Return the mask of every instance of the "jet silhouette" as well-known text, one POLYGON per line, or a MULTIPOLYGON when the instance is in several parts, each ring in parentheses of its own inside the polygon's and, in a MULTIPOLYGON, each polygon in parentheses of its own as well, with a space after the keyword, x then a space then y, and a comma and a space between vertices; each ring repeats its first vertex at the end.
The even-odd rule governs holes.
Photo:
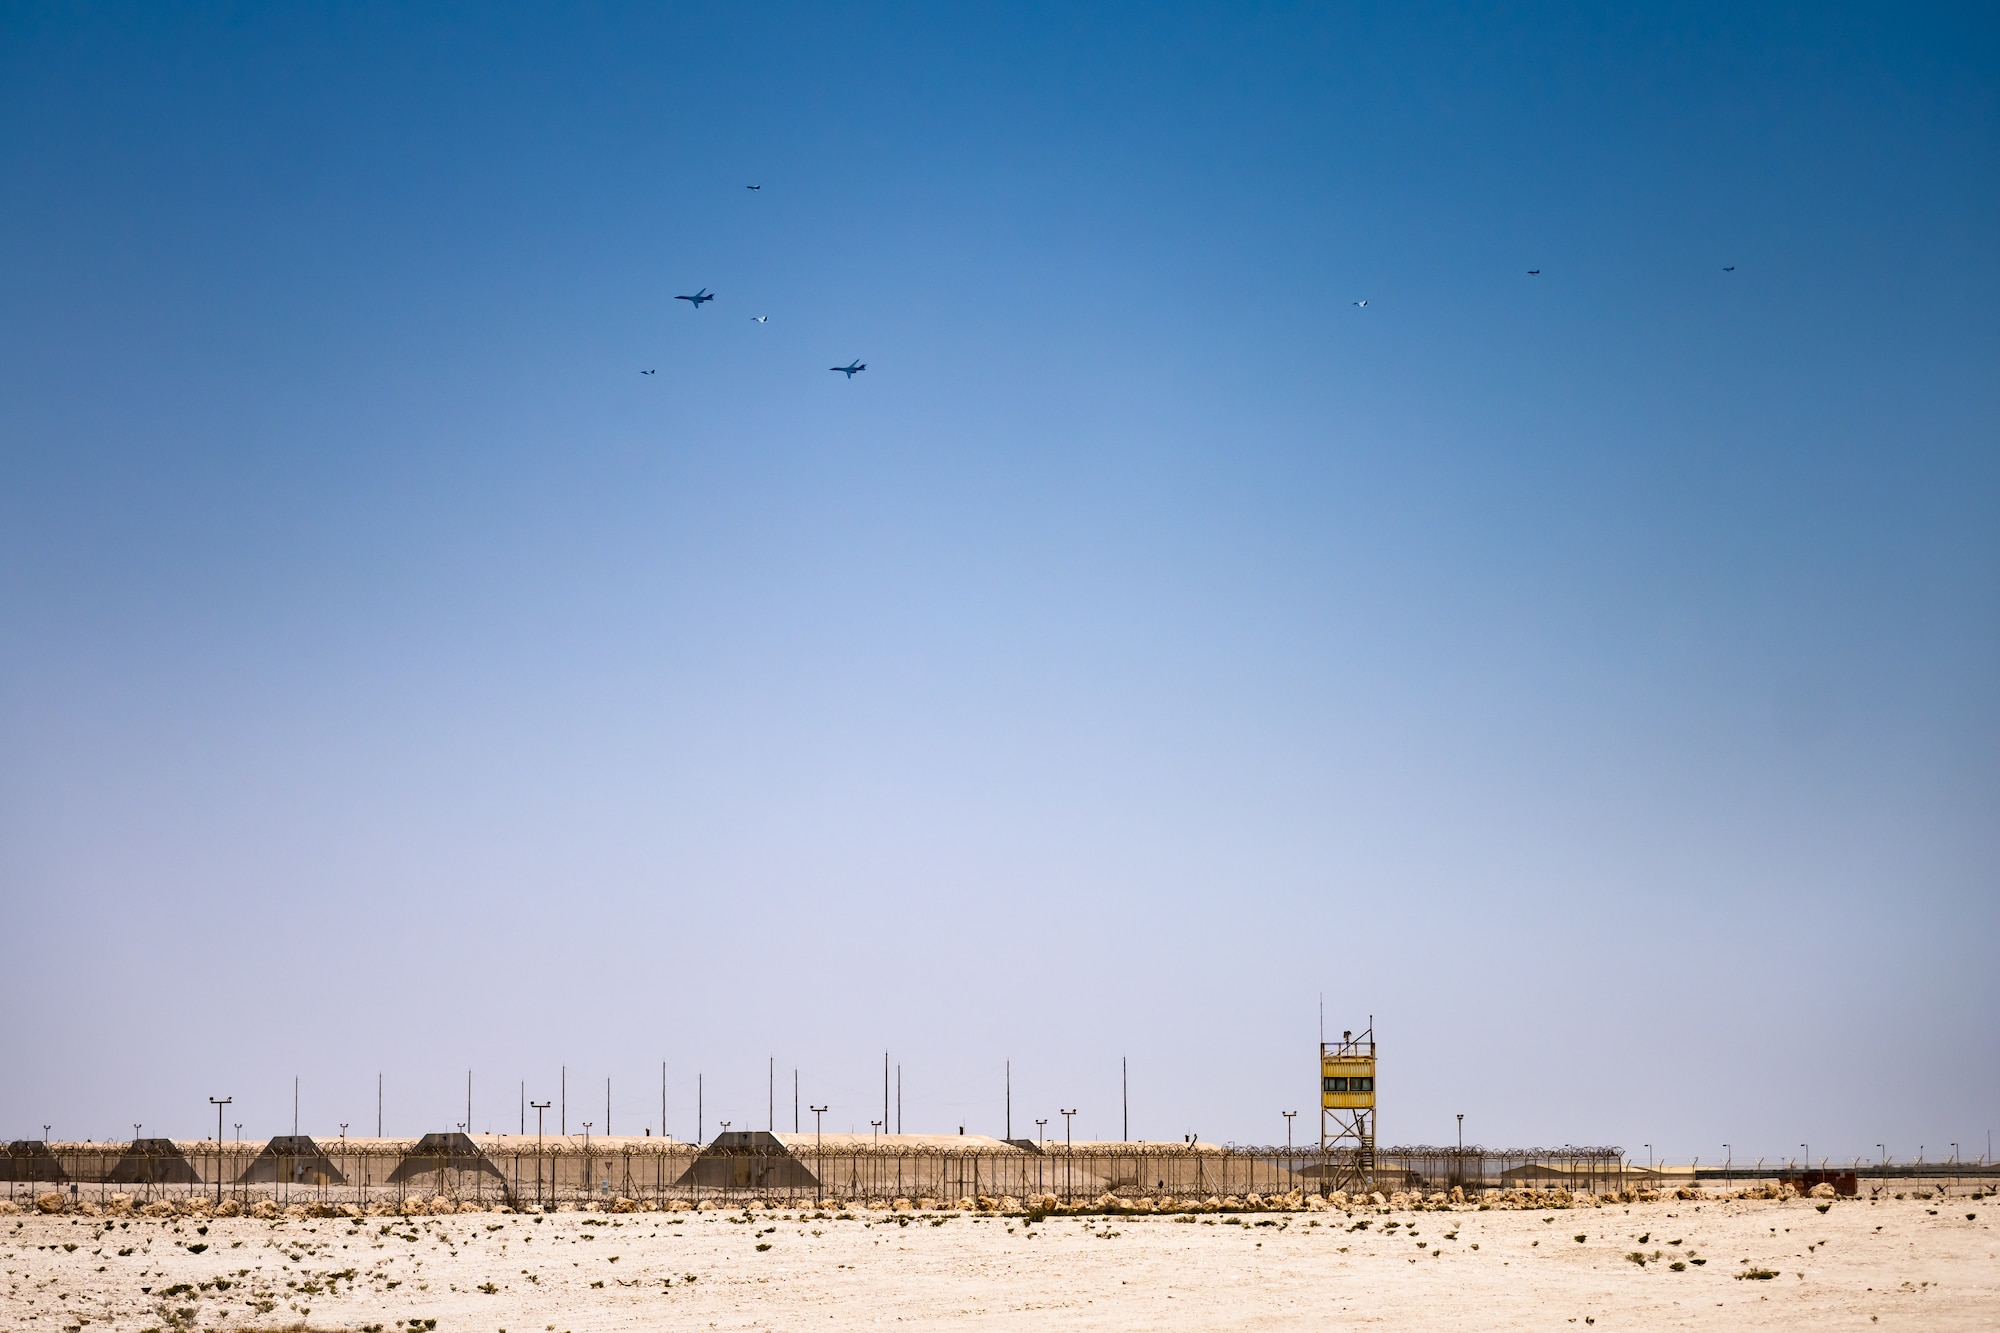
POLYGON ((854 374, 867 368, 865 364, 861 363, 857 360, 844 367, 833 367, 828 370, 844 373, 850 381, 854 374))
POLYGON ((715 296, 704 287, 696 294, 691 296, 685 295, 678 295, 675 299, 690 301, 697 310, 703 302, 714 300, 715 296))

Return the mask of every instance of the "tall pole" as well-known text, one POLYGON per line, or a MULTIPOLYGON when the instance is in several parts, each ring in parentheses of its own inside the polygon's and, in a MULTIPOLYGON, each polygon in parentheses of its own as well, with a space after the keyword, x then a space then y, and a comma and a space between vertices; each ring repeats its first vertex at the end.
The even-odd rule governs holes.
POLYGON ((469 1137, 473 1126, 472 1107, 472 1071, 468 1069, 467 1084, 467 1109, 466 1132, 469 1137))
POLYGON ((1006 1110, 1005 1122, 1006 1126, 1005 1138, 1009 1139, 1013 1137, 1011 1133, 1011 1059, 1006 1061, 1006 1094, 1005 1098, 1006 1110))
POLYGON ((821 1202, 822 1196, 823 1159, 822 1138, 822 1116, 829 1108, 825 1106, 815 1106, 811 1108, 816 1116, 815 1178, 815 1199, 816 1205, 821 1202))
POLYGON ((377 1139, 383 1136, 383 1119, 382 1115, 383 1097, 383 1075, 378 1070, 378 1126, 377 1139))
POLYGON ((697 1109, 698 1113, 697 1134, 697 1143, 705 1142, 705 1115, 703 1074, 698 1070, 697 1087, 697 1109))
POLYGON ((536 1195, 538 1206, 543 1201, 543 1170, 544 1154, 543 1150, 544 1114, 551 1104, 544 1101, 531 1103, 538 1112, 536 1195))
POLYGON ((1123 1141, 1129 1142, 1129 1058, 1121 1056, 1121 1095, 1123 1122, 1122 1133, 1123 1141))
POLYGON ((896 1067, 896 1131, 899 1135, 903 1132, 902 1123, 902 1091, 901 1068, 899 1063, 896 1067))
POLYGON ((795 1066, 794 1075, 794 1134, 800 1133, 801 1124, 799 1080, 799 1071, 795 1066))
POLYGON ((1066 1110, 1059 1108, 1060 1113, 1065 1117, 1065 1194, 1071 1185, 1073 1160, 1071 1153, 1072 1140, 1071 1135, 1072 1118, 1076 1112, 1074 1108, 1066 1110))
POLYGON ((890 1053, 885 1050, 884 1061, 884 1110, 881 1124, 885 1129, 889 1120, 890 1094, 890 1053))
POLYGON ((606 1111, 605 1116, 606 1132, 608 1138, 612 1133, 611 1100, 611 1077, 606 1078, 606 1111))
POLYGON ((216 1136, 217 1152, 216 1198, 218 1207, 221 1202, 222 1178, 222 1160, 221 1151, 223 1120, 223 1107, 233 1103, 233 1097, 218 1099, 211 1096, 208 1100, 216 1106, 218 1127, 216 1136))

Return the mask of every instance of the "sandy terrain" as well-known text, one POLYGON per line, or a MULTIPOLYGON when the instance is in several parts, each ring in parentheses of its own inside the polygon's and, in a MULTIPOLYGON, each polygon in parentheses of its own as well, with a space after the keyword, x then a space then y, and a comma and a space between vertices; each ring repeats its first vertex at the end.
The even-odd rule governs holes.
POLYGON ((137 1333, 309 1326, 408 1333, 411 1319, 444 1333, 567 1333, 630 1328, 785 1330, 871 1326, 1034 1329, 1551 1328, 2000 1328, 2000 1248, 1992 1234, 1993 1200, 1841 1201, 1821 1215, 1810 1201, 1661 1203, 1570 1210, 1259 1214, 1223 1219, 1053 1217, 1031 1227, 1017 1218, 860 1215, 850 1220, 794 1214, 476 1215, 398 1220, 119 1219, 32 1216, 0 1219, 0 1333, 137 1333), (1769 1280, 1739 1280, 1746 1267, 1777 1271, 1769 1280))

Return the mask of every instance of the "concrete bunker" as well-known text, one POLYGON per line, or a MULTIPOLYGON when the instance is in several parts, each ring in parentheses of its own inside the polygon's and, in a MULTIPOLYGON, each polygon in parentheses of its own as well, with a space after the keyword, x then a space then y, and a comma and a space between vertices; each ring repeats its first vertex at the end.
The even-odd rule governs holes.
POLYGON ((388 1184, 400 1186, 417 1185, 441 1194, 452 1194, 475 1189, 489 1183, 505 1191, 507 1182, 501 1170, 466 1133, 454 1132, 425 1134, 402 1158, 387 1178, 388 1184))
POLYGON ((173 1140, 164 1138, 141 1138, 131 1142, 104 1178, 107 1183, 144 1185, 199 1184, 201 1177, 183 1151, 173 1140))
POLYGON ((18 1140, 9 1143, 0 1162, 0 1178, 12 1182, 36 1182, 61 1183, 68 1178, 59 1160, 44 1140, 18 1140))
POLYGON ((273 1137, 237 1178, 237 1184, 286 1184, 321 1186, 346 1184, 345 1176, 310 1136, 294 1135, 273 1137))

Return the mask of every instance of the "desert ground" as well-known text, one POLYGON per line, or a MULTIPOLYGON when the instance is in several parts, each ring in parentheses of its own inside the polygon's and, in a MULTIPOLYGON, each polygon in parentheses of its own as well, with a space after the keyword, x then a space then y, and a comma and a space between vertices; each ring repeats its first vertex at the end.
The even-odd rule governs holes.
POLYGON ((1346 1211, 1138 1217, 775 1212, 507 1215, 342 1219, 0 1217, 0 1333, 239 1333, 284 1327, 386 1333, 584 1333, 611 1329, 798 1330, 889 1326, 1014 1329, 1298 1329, 1361 1326, 1413 1329, 1692 1328, 1991 1329, 2000 1327, 2000 1250, 1993 1235, 1991 1198, 1873 1201, 1686 1201, 1539 1210, 1346 1211))

